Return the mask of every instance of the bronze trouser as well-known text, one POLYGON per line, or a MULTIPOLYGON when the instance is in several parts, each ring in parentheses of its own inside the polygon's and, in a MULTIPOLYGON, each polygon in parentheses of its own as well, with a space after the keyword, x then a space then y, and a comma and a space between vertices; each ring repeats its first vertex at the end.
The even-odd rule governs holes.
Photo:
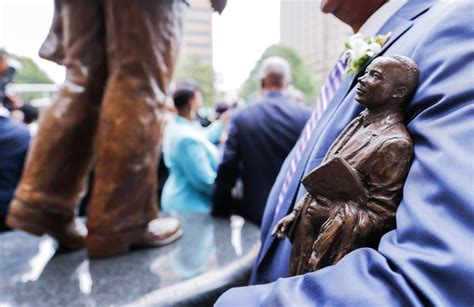
POLYGON ((292 243, 292 250, 290 260, 289 275, 292 276, 303 274, 307 272, 307 264, 313 250, 312 247, 318 236, 321 227, 328 217, 329 212, 328 208, 317 203, 312 197, 307 194, 305 197, 304 204, 300 210, 301 218, 295 230, 296 231, 294 239, 292 243))
POLYGON ((67 67, 66 81, 56 101, 43 117, 39 132, 29 154, 24 174, 15 197, 29 205, 70 217, 84 187, 84 180, 96 153, 95 179, 89 211, 88 224, 89 230, 103 232, 121 231, 130 228, 143 226, 157 216, 156 203, 156 184, 157 150, 160 141, 162 108, 166 92, 174 66, 181 30, 181 18, 183 6, 182 2, 147 0, 59 0, 61 27, 53 25, 58 30, 64 54, 61 62, 67 67))

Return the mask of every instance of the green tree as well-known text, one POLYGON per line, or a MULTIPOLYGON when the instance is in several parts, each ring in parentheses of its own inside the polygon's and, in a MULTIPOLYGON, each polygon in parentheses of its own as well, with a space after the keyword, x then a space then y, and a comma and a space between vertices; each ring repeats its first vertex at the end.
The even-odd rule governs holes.
POLYGON ((292 72, 292 80, 294 87, 302 92, 307 100, 312 100, 315 96, 317 87, 311 75, 309 68, 296 51, 290 47, 280 44, 274 45, 267 48, 258 61, 248 77, 241 87, 240 92, 240 96, 245 99, 247 99, 260 88, 260 82, 258 74, 261 63, 268 57, 279 56, 285 59, 289 62, 292 72))
MULTIPOLYGON (((54 84, 53 80, 41 69, 39 67, 31 58, 22 56, 15 56, 15 59, 21 63, 21 67, 16 73, 13 80, 13 83, 24 84, 54 84)), ((24 101, 30 101, 30 100, 42 97, 42 94, 37 92, 29 92, 21 94, 21 96, 24 101)))
POLYGON ((198 82, 203 92, 204 106, 211 106, 214 104, 215 92, 214 86, 215 74, 212 66, 203 61, 197 57, 192 57, 186 59, 180 60, 177 65, 176 69, 174 73, 174 82, 178 84, 181 81, 191 78, 198 82))
POLYGON ((22 66, 16 73, 13 82, 16 83, 42 84, 52 84, 54 83, 46 73, 38 67, 38 66, 31 58, 19 56, 14 57, 20 62, 22 66))

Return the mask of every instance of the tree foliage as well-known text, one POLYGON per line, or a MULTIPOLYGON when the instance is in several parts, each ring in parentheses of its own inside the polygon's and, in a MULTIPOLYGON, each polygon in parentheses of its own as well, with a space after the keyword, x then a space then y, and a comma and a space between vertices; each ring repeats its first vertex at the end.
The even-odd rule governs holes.
POLYGON ((258 74, 261 63, 268 57, 279 56, 285 59, 289 62, 292 72, 292 78, 294 87, 302 92, 305 96, 306 100, 310 100, 313 99, 316 93, 316 85, 312 78, 311 73, 309 68, 296 51, 290 47, 280 44, 274 45, 267 48, 255 65, 246 81, 242 84, 240 91, 240 96, 245 99, 247 99, 260 88, 260 82, 258 74))
POLYGON ((192 58, 183 59, 178 62, 174 75, 173 81, 177 84, 183 80, 191 78, 198 82, 203 92, 204 106, 212 106, 214 103, 215 93, 214 86, 215 74, 212 66, 203 61, 197 57, 190 57, 192 58))
POLYGON ((42 70, 39 67, 31 58, 19 56, 14 57, 20 62, 22 66, 16 73, 13 82, 16 83, 41 84, 52 84, 54 83, 46 73, 42 70))

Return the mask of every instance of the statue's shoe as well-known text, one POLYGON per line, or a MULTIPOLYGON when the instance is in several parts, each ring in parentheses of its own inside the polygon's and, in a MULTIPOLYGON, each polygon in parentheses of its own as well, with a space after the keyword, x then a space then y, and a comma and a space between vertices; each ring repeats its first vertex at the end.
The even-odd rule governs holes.
POLYGON ((135 228, 120 232, 107 232, 89 231, 86 241, 86 247, 89 258, 102 258, 114 256, 126 253, 133 247, 143 247, 160 246, 168 244, 176 240, 182 236, 183 231, 178 220, 174 218, 169 217, 167 218, 158 218, 150 221, 147 228, 135 228))
POLYGON ((58 241, 59 249, 67 251, 77 250, 83 248, 85 244, 85 238, 87 231, 84 225, 79 219, 71 218, 66 218, 63 216, 49 212, 43 210, 26 204, 19 200, 15 199, 11 202, 7 217, 6 223, 9 227, 25 231, 35 235, 40 236, 44 234, 48 234, 58 241))

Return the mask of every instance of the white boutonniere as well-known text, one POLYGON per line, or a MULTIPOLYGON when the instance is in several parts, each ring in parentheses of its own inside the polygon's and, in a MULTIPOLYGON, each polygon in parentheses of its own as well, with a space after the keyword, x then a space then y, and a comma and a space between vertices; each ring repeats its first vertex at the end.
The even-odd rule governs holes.
POLYGON ((350 37, 348 41, 345 43, 346 53, 346 57, 348 57, 348 62, 346 72, 351 74, 356 75, 364 64, 366 63, 379 52, 390 37, 391 33, 384 35, 380 35, 365 37, 359 33, 350 37))

